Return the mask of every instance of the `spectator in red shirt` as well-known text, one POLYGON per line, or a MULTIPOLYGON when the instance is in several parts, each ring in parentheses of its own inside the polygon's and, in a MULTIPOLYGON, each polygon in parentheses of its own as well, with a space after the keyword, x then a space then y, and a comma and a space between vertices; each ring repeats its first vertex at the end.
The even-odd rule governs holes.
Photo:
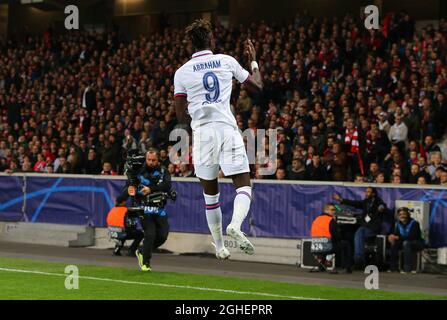
POLYGON ((35 163, 33 168, 35 172, 46 172, 46 162, 43 157, 43 155, 39 153, 38 155, 37 153, 37 159, 36 163, 35 163))
POLYGON ((101 171, 101 175, 113 175, 113 176, 117 175, 117 171, 116 173, 112 168, 112 167, 111 163, 107 162, 106 161, 103 165, 103 170, 101 171))

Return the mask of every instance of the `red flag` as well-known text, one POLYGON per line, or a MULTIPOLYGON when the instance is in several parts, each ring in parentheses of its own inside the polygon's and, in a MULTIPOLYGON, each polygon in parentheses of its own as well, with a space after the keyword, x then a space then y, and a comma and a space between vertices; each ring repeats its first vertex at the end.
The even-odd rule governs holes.
POLYGON ((388 38, 389 28, 391 22, 392 14, 390 13, 388 13, 384 18, 383 20, 382 33, 385 38, 388 38))
POLYGON ((420 155, 424 158, 426 158, 426 153, 423 147, 423 145, 421 142, 419 145, 420 153, 420 155))
POLYGON ((364 176, 365 175, 364 166, 363 160, 361 156, 359 151, 357 151, 357 154, 359 166, 362 176, 364 176))

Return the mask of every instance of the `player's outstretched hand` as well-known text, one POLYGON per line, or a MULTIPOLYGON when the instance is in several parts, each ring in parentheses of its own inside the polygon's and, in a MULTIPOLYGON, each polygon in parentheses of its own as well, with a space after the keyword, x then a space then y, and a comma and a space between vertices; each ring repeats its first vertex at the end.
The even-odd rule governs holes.
POLYGON ((256 61, 256 52, 253 44, 250 39, 247 39, 246 46, 246 53, 249 60, 249 62, 256 61))

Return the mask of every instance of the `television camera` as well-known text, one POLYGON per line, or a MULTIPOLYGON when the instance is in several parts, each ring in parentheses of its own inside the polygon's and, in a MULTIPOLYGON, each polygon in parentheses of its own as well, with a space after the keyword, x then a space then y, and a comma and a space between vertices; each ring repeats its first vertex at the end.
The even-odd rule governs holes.
MULTIPOLYGON (((143 215, 144 211, 141 207, 148 206, 162 208, 165 206, 168 200, 176 201, 177 195, 176 190, 172 190, 168 192, 154 192, 145 196, 139 200, 139 205, 136 204, 135 196, 131 196, 132 203, 128 208, 128 215, 132 217, 137 217, 143 215)), ((145 162, 145 156, 141 154, 136 150, 131 150, 128 154, 125 164, 124 171, 129 181, 129 185, 138 188, 140 182, 138 178, 138 174, 145 162)))

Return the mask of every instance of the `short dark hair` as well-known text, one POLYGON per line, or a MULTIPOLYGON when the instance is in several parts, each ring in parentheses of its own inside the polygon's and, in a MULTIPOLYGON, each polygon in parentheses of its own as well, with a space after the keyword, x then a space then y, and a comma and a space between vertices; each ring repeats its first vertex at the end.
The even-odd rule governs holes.
POLYGON ((368 187, 367 188, 367 189, 371 189, 371 190, 376 197, 378 195, 377 192, 376 188, 370 186, 368 187))
POLYGON ((159 150, 155 148, 152 147, 148 149, 146 153, 146 155, 149 153, 155 153, 158 159, 159 155, 160 157, 159 152, 159 150))
POLYGON ((397 213, 400 214, 401 212, 405 212, 410 218, 411 216, 411 214, 409 208, 405 207, 402 207, 398 209, 397 213))
POLYGON ((210 43, 212 32, 212 26, 210 21, 203 19, 196 20, 185 29, 186 38, 191 41, 196 50, 202 50, 210 47, 210 43))

